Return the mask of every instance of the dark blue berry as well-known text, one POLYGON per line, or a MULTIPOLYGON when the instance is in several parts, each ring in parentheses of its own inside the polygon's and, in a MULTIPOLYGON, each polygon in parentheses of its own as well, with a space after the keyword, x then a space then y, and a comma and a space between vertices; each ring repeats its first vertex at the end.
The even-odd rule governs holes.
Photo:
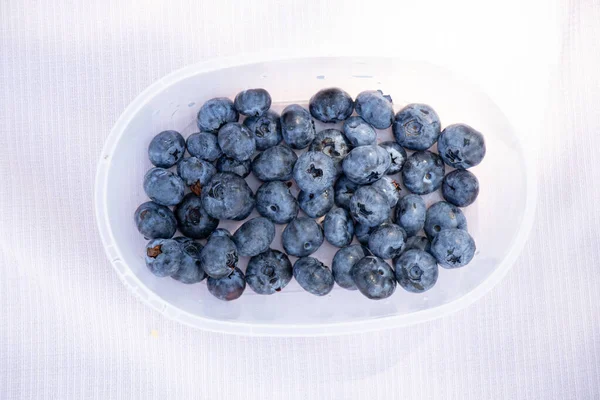
POLYGON ((167 206, 172 206, 180 203, 183 198, 185 190, 185 185, 182 179, 177 175, 167 170, 158 167, 149 170, 144 176, 143 187, 145 192, 151 200, 159 204, 167 206))
POLYGON ((211 236, 201 251, 200 255, 200 259, 203 269, 210 277, 219 278, 226 276, 232 273, 238 262, 238 254, 237 249, 233 241, 229 237, 217 235, 219 236, 211 236))
POLYGON ((190 135, 187 140, 187 147, 188 151, 192 156, 212 162, 222 156, 222 151, 218 144, 218 140, 215 134, 208 132, 198 132, 190 135))
POLYGON ((239 268, 235 268, 230 275, 216 279, 209 276, 207 282, 207 286, 210 293, 217 298, 221 300, 228 301, 234 300, 240 297, 245 289, 246 283, 244 275, 239 268))
POLYGON ((351 180, 360 185, 372 183, 380 179, 390 167, 391 161, 389 154, 385 149, 377 145, 367 145, 354 148, 343 161, 342 166, 344 174, 351 180))
POLYGON ((254 195, 244 179, 232 173, 216 173, 202 192, 202 203, 207 213, 215 218, 222 219, 239 220, 243 220, 250 214, 254 207, 255 203, 254 195))
POLYGON ((294 166, 298 159, 296 153, 287 146, 283 145, 278 145, 269 148, 257 155, 252 162, 251 167, 253 174, 260 180, 265 182, 272 181, 279 181, 290 180, 292 177, 294 166))
POLYGON ((163 277, 170 276, 176 273, 181 266, 184 256, 183 248, 181 244, 175 240, 171 239, 152 239, 146 246, 146 252, 145 259, 146 265, 151 272, 153 274, 158 277, 163 277))
POLYGON ((429 238, 434 238, 442 229, 454 228, 467 230, 467 221, 464 215, 460 209, 453 205, 444 201, 440 201, 432 205, 427 211, 424 225, 424 229, 429 238))
POLYGON ((243 123, 249 128, 254 135, 257 149, 261 151, 278 144, 283 140, 281 128, 280 114, 270 110, 260 116, 255 116, 246 118, 243 123))
POLYGON ((201 198, 191 193, 186 195, 180 204, 175 207, 175 216, 177 220, 179 229, 185 236, 196 239, 203 239, 208 237, 217 227, 220 221, 207 213, 202 204, 201 198))
POLYGON ((354 109, 354 103, 351 96, 346 92, 339 88, 329 88, 321 90, 311 97, 309 101, 309 109, 312 116, 318 120, 327 123, 332 123, 342 121, 348 118, 352 113, 354 109))
POLYGON ((298 215, 299 207, 297 200, 291 193, 286 183, 278 181, 274 181, 265 183, 258 188, 256 195, 256 208, 260 215, 267 218, 272 222, 278 224, 284 224, 288 223, 298 215))
POLYGON ((293 274, 292 264, 287 256, 283 253, 277 250, 269 249, 253 257, 249 260, 246 272, 246 282, 257 294, 270 295, 281 290, 291 281, 293 274))
POLYGON ((352 267, 360 260, 370 254, 366 248, 360 245, 356 244, 355 245, 351 245, 338 250, 333 259, 332 264, 332 272, 335 281, 340 287, 351 290, 357 290, 356 286, 350 274, 352 267))
POLYGON ((334 192, 335 204, 338 206, 349 210, 350 206, 350 201, 355 192, 360 185, 353 182, 344 175, 341 175, 337 180, 334 186, 334 192))
POLYGON ((401 187, 399 183, 395 180, 388 176, 383 176, 381 179, 370 185, 383 193, 387 201, 390 208, 395 207, 399 200, 401 196, 401 187))
POLYGON ((233 235, 233 240, 236 245, 239 255, 244 256, 254 256, 268 250, 275 236, 275 227, 271 221, 263 217, 257 217, 244 222, 233 235))
POLYGON ((214 98, 203 104, 198 113, 197 118, 197 126, 201 131, 216 132, 224 125, 229 122, 237 122, 239 118, 239 114, 235 108, 233 103, 230 99, 223 97, 218 98, 214 98))
POLYGON ((315 252, 320 247, 324 240, 321 226, 313 219, 305 217, 298 217, 289 223, 284 230, 281 237, 282 239, 282 244, 287 254, 294 256, 301 257, 307 256, 315 252))
POLYGON ((436 283, 438 276, 438 267, 436 259, 430 254, 422 250, 417 249, 413 249, 404 252, 400 257, 394 260, 395 275, 397 280, 401 287, 410 292, 417 293, 422 293, 432 288, 436 283))
POLYGON ((250 159, 254 154, 256 150, 256 145, 254 137, 251 131, 244 125, 236 122, 232 122, 226 124, 218 130, 218 143, 224 154, 229 157, 239 161, 244 161, 250 159))
POLYGON ((302 257, 295 262, 293 268, 293 276, 301 287, 308 292, 314 295, 321 296, 327 295, 332 290, 334 283, 333 276, 329 268, 318 260, 312 257, 302 257))
POLYGON ((437 154, 427 151, 420 151, 411 155, 406 162, 402 170, 403 183, 407 189, 413 193, 422 195, 436 191, 441 187, 444 176, 445 169, 443 161, 437 154))
POLYGON ((362 91, 357 97, 355 106, 357 114, 363 118, 368 123, 378 129, 385 129, 391 126, 394 116, 392 100, 390 96, 383 95, 383 92, 379 91, 362 91))
POLYGON ((265 89, 259 88, 257 89, 251 89, 245 90, 237 94, 234 100, 234 106, 239 113, 246 116, 261 116, 270 108, 272 100, 270 94, 265 89))
POLYGON ((296 104, 292 104, 284 108, 284 109, 281 115, 281 126, 283 139, 292 149, 301 149, 305 148, 311 143, 315 136, 315 128, 314 123, 308 111, 302 107, 296 104))
POLYGON ((324 235, 329 243, 337 247, 343 247, 350 244, 354 235, 354 224, 348 211, 342 208, 335 208, 328 212, 323 222, 324 235))
POLYGON ((195 157, 189 157, 181 160, 177 165, 177 171, 179 175, 194 194, 200 196, 203 187, 208 184, 213 175, 217 172, 216 168, 209 162, 195 157))
POLYGON ((486 147, 484 138, 482 134, 466 124, 456 124, 446 127, 442 132, 438 141, 438 151, 444 162, 450 166, 459 169, 467 169, 479 164, 486 154, 486 147))
POLYGON ((443 197, 449 202, 459 207, 466 207, 473 203, 476 199, 479 193, 479 183, 477 177, 467 170, 455 170, 446 175, 443 181, 442 188, 443 197))
POLYGON ((200 243, 195 242, 189 238, 183 237, 177 237, 173 239, 177 241, 182 245, 184 255, 179 270, 170 277, 185 284, 192 284, 200 282, 206 278, 206 274, 202 267, 200 259, 200 254, 203 247, 200 243))
POLYGON ((298 159, 293 168, 293 176, 299 188, 304 191, 311 193, 318 193, 322 192, 326 189, 333 186, 336 176, 336 169, 333 160, 326 155, 320 152, 309 151, 302 154, 298 159))
POLYGON ((217 161, 216 166, 218 172, 228 172, 233 173, 237 175, 242 178, 246 178, 250 174, 251 170, 251 160, 239 161, 223 155, 217 161))
POLYGON ((177 228, 177 223, 174 214, 168 207, 152 202, 147 202, 140 205, 135 211, 134 218, 138 230, 145 238, 152 239, 161 238, 166 239, 170 238, 174 235, 177 228))
POLYGON ((409 104, 398 112, 395 117, 393 125, 393 132, 396 140, 401 146, 411 150, 419 151, 429 149, 438 139, 441 127, 440 120, 436 112, 430 106, 423 104, 409 104))
POLYGON ((359 116, 352 116, 345 121, 343 127, 343 132, 346 137, 352 146, 356 147, 366 145, 371 145, 376 144, 377 138, 377 134, 374 128, 359 116))
POLYGON ((407 237, 405 231, 397 225, 392 223, 386 224, 382 224, 369 235, 368 246, 370 251, 376 256, 385 259, 391 259, 399 256, 402 252, 406 243, 406 239, 407 237))
POLYGON ((363 186, 358 189, 352 198, 350 204, 350 212, 355 221, 370 227, 379 225, 389 218, 390 210, 388 203, 384 195, 378 190, 369 186, 363 186))
POLYGON ((342 169, 341 164, 344 159, 351 149, 350 144, 342 133, 342 132, 336 129, 326 129, 321 131, 316 135, 309 148, 310 151, 314 151, 321 152, 333 159, 337 172, 340 173, 342 169))
POLYGON ((301 209, 311 218, 319 218, 326 214, 334 206, 334 193, 333 188, 328 188, 319 193, 312 193, 301 191, 298 196, 298 202, 301 209))
POLYGON ((476 247, 474 241, 467 231, 460 229, 444 229, 433 239, 431 247, 431 253, 436 259, 440 266, 450 269, 465 266, 472 260, 475 253, 476 247))
POLYGON ((405 230, 408 236, 414 236, 423 228, 426 216, 426 206, 424 201, 419 195, 410 194, 400 199, 397 205, 395 219, 396 217, 396 223, 405 230))
POLYGON ((164 131, 156 135, 149 144, 148 151, 149 158, 152 164, 158 167, 165 168, 169 168, 174 165, 183 158, 186 147, 185 140, 179 132, 172 130, 164 131))
POLYGON ((358 290, 365 296, 370 299, 379 300, 384 299, 390 296, 394 293, 396 286, 396 281, 394 272, 390 266, 382 259, 374 256, 367 256, 357 262, 351 269, 351 277, 358 290))

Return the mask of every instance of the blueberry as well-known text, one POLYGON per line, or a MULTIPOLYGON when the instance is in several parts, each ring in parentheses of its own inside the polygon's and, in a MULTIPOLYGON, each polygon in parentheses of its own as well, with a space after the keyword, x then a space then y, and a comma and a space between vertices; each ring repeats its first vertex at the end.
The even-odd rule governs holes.
POLYGON ((232 173, 225 172, 215 174, 209 183, 202 192, 202 203, 207 213, 215 218, 222 219, 243 220, 250 214, 254 207, 255 203, 254 194, 247 184, 244 179, 232 173))
POLYGON ((317 134, 309 147, 309 151, 314 151, 321 152, 333 159, 337 172, 341 173, 341 163, 351 149, 350 144, 341 131, 334 129, 325 129, 317 134))
POLYGON ((431 243, 427 237, 421 236, 412 236, 407 239, 403 252, 414 249, 421 250, 428 252, 430 251, 431 243))
POLYGON ((351 180, 358 184, 368 184, 379 180, 387 171, 391 164, 391 159, 387 151, 383 148, 377 145, 367 145, 354 148, 343 161, 342 166, 344 174, 351 180))
POLYGON ((312 193, 301 191, 298 196, 299 207, 311 218, 319 218, 326 214, 334 206, 334 195, 333 188, 328 188, 319 193, 312 193))
POLYGON ((151 272, 153 274, 158 277, 164 277, 173 275, 179 270, 184 256, 183 248, 181 244, 175 240, 171 239, 152 239, 146 246, 146 254, 145 259, 146 265, 151 272))
POLYGON ((387 219, 389 218, 390 211, 388 203, 384 195, 378 190, 369 186, 363 186, 357 190, 351 200, 350 207, 350 212, 355 221, 370 227, 379 225, 387 219))
POLYGON ((251 170, 251 160, 239 161, 228 157, 224 155, 217 160, 216 166, 218 172, 228 172, 233 173, 237 175, 242 178, 246 177, 250 174, 251 170))
POLYGON ((397 142, 402 146, 408 149, 419 151, 428 149, 437 141, 440 134, 441 123, 437 114, 430 106, 423 104, 409 104, 398 112, 395 117, 393 125, 393 133, 397 142))
POLYGON ((145 192, 151 200, 161 205, 172 206, 180 203, 183 198, 185 190, 185 185, 182 179, 175 174, 162 168, 157 167, 149 170, 144 176, 143 187, 145 192))
POLYGON ((253 174, 260 180, 265 182, 272 181, 279 181, 290 180, 292 177, 294 165, 297 163, 298 158, 295 152, 285 145, 278 145, 269 148, 257 155, 252 162, 251 167, 253 174))
POLYGON ((373 256, 367 256, 355 263, 350 272, 353 282, 361 293, 368 298, 376 300, 384 299, 390 296, 394 293, 396 286, 396 280, 392 269, 383 259, 373 256))
POLYGON ((392 100, 390 96, 383 95, 383 91, 377 90, 379 91, 364 91, 359 94, 356 99, 356 113, 360 116, 368 123, 378 129, 385 129, 391 126, 394 116, 392 100))
POLYGON ((377 134, 374 128, 359 116, 352 116, 345 121, 343 127, 343 132, 346 137, 352 146, 356 147, 366 145, 371 145, 376 144, 377 138, 377 134))
POLYGON ((225 124, 229 122, 237 122, 239 118, 239 114, 235 108, 233 103, 230 99, 223 97, 218 98, 214 98, 203 104, 197 115, 197 126, 201 131, 216 132, 225 124))
POLYGON ((408 236, 415 236, 424 226, 426 215, 426 206, 424 200, 418 195, 411 194, 400 199, 396 208, 396 213, 395 218, 398 225, 404 229, 408 236))
POLYGON ((269 295, 280 291, 291 281, 293 274, 292 264, 287 256, 283 253, 277 250, 268 249, 268 250, 250 258, 246 271, 246 282, 257 294, 269 295))
POLYGON ((312 116, 318 120, 327 123, 333 123, 345 120, 351 115, 354 109, 354 103, 351 96, 343 90, 338 88, 327 88, 319 91, 309 99, 309 109, 312 116))
POLYGON ((171 275, 172 278, 186 284, 192 284, 200 282, 206 278, 206 274, 202 267, 200 259, 200 254, 203 247, 200 243, 195 242, 189 238, 183 237, 177 237, 173 239, 177 241, 182 245, 184 255, 179 269, 175 274, 171 275))
POLYGON ((424 228, 425 232, 429 238, 433 239, 443 229, 455 228, 465 230, 467 230, 467 221, 464 215, 460 209, 453 205, 443 201, 441 201, 434 204, 427 210, 424 228))
POLYGON ((228 301, 234 300, 240 297, 245 289, 246 285, 244 274, 239 268, 235 268, 230 275, 220 278, 213 278, 209 276, 207 283, 208 290, 212 295, 221 300, 228 301))
POLYGON ((272 222, 278 224, 284 224, 288 223, 298 215, 299 207, 297 200, 291 193, 288 186, 284 182, 276 181, 265 183, 258 188, 256 195, 256 208, 260 215, 267 218, 272 222))
POLYGON ((200 256, 201 265, 208 276, 215 278, 220 278, 228 275, 232 273, 238 262, 238 254, 236 246, 232 240, 225 236, 211 236, 204 247, 201 251, 200 256))
POLYGON ((255 256, 269 249, 269 247, 275 236, 275 227, 271 221, 263 217, 257 217, 244 222, 233 235, 233 240, 238 250, 239 255, 244 256, 255 256))
POLYGON ((283 139, 292 149, 301 149, 305 148, 311 143, 315 136, 315 128, 314 123, 308 111, 297 104, 286 106, 281 115, 281 126, 283 139))
POLYGON ((293 176, 299 188, 304 191, 311 193, 319 193, 332 186, 333 186, 336 176, 336 169, 333 160, 326 155, 320 152, 309 151, 302 154, 298 159, 293 169, 293 176))
POLYGON ((479 184, 478 180, 474 174, 467 170, 455 170, 446 175, 443 181, 442 188, 442 193, 445 200, 459 207, 466 207, 473 203, 476 199, 479 193, 479 184))
POLYGON ((328 212, 323 222, 323 228, 325 237, 329 243, 337 247, 343 247, 349 245, 353 239, 354 231, 354 224, 350 216, 348 211, 342 208, 337 208, 328 212))
POLYGON ((177 169, 178 175, 182 178, 186 185, 190 188, 192 192, 198 196, 200 195, 203 187, 208 184, 213 175, 217 172, 216 168, 209 162, 195 157, 189 157, 181 160, 177 165, 177 169))
POLYGON ((185 236, 196 239, 203 239, 208 237, 217 227, 219 223, 219 220, 209 215, 205 210, 202 204, 201 198, 191 193, 186 195, 181 203, 175 207, 175 216, 177 220, 179 229, 185 236))
POLYGON ((422 293, 432 288, 436 283, 438 276, 438 267, 436 259, 430 254, 422 250, 417 249, 413 249, 405 252, 398 258, 394 260, 395 275, 397 280, 401 287, 410 292, 417 293, 422 293))
POLYGON ((381 179, 373 183, 371 186, 381 191, 384 195, 388 203, 390 208, 395 207, 399 200, 401 196, 401 188, 400 184, 389 176, 383 176, 381 179))
POLYGON ((278 144, 283 140, 281 128, 280 114, 270 110, 260 116, 254 116, 246 118, 243 123, 247 126, 254 135, 257 149, 261 151, 278 144))
POLYGON ((218 140, 215 134, 208 132, 198 132, 190 135, 187 140, 187 149, 190 154, 195 157, 212 162, 222 156, 222 151, 218 144, 218 140))
POLYGON ((444 162, 450 166, 459 169, 467 169, 479 164, 485 156, 486 150, 485 140, 482 134, 466 124, 456 124, 446 127, 442 132, 438 141, 438 151, 444 162))
POLYGON ((322 228, 313 219, 305 217, 298 217, 291 221, 284 230, 281 237, 283 246, 287 254, 294 256, 301 257, 307 256, 315 252, 320 247, 323 242, 323 235, 322 228))
POLYGON ((239 161, 244 161, 250 159, 256 151, 256 145, 254 137, 251 131, 244 125, 236 122, 232 122, 226 124, 218 130, 218 143, 224 154, 229 157, 239 161))
POLYGON ((444 175, 445 169, 443 161, 437 154, 427 151, 416 152, 409 157, 402 170, 402 175, 404 184, 409 191, 416 194, 427 194, 438 190, 441 186, 444 175))
POLYGON ((407 159, 407 154, 404 148, 397 143, 392 141, 387 141, 379 144, 379 146, 383 147, 387 151, 390 156, 391 161, 390 166, 386 172, 387 175, 392 175, 400 172, 407 159))
POLYGON ((257 89, 250 89, 242 91, 237 94, 234 100, 234 106, 239 113, 246 116, 262 116, 271 106, 272 101, 270 94, 265 89, 259 88, 257 89))
POLYGON ((167 130, 156 135, 149 144, 148 151, 149 158, 152 164, 158 167, 165 168, 170 168, 183 158, 186 147, 185 140, 179 132, 172 130, 167 130))
POLYGON ((334 282, 333 276, 329 268, 318 260, 312 257, 302 257, 295 262, 293 268, 293 276, 301 287, 308 292, 314 295, 321 296, 327 295, 333 288, 334 282))
POLYGON ((385 259, 391 259, 399 256, 402 252, 406 243, 406 234, 404 230, 396 224, 390 223, 386 224, 382 224, 370 234, 368 242, 369 250, 376 256, 385 259))
POLYGON ((334 194, 335 204, 339 207, 341 207, 349 210, 350 206, 350 201, 356 190, 358 189, 359 185, 349 180, 345 175, 341 175, 337 180, 334 186, 334 194))
POLYGON ((367 249, 360 245, 356 244, 339 249, 335 255, 332 262, 332 271, 335 282, 341 287, 346 289, 353 290, 357 289, 350 274, 352 267, 360 260, 370 254, 367 249))
POLYGON ((363 224, 359 223, 355 223, 355 234, 357 238, 357 239, 362 245, 367 246, 368 244, 368 240, 370 235, 374 230, 378 228, 378 225, 374 226, 370 226, 363 224))
POLYGON ((467 231, 460 229, 444 229, 438 234, 432 242, 431 249, 431 254, 436 258, 438 263, 443 267, 449 269, 461 267, 466 265, 473 259, 476 248, 474 241, 467 231))
POLYGON ((153 202, 147 202, 140 205, 135 211, 134 218, 138 231, 146 238, 152 239, 161 238, 166 239, 170 238, 174 235, 177 228, 177 223, 174 214, 169 208, 153 202))
POLYGON ((215 229, 211 234, 209 238, 212 237, 226 237, 230 239, 232 239, 233 236, 231 234, 227 229, 221 228, 217 228, 219 229, 215 229))

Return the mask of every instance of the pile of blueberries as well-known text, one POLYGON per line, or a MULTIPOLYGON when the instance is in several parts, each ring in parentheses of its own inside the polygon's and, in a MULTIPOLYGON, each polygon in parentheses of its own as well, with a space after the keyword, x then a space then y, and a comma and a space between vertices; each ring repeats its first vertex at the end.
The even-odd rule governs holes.
POLYGON ((145 265, 158 277, 170 277, 186 284, 197 283, 208 277, 207 284, 209 292, 221 300, 232 300, 241 296, 247 284, 258 294, 271 294, 281 291, 294 277, 302 288, 318 297, 328 294, 336 283, 346 289, 357 290, 370 299, 387 299, 395 290, 397 283, 407 291, 417 293, 429 290, 438 280, 438 267, 455 268, 468 264, 475 254, 475 243, 467 231, 467 222, 461 210, 475 201, 479 191, 478 179, 467 169, 481 163, 486 151, 483 135, 464 123, 451 125, 442 130, 438 115, 429 105, 409 104, 394 115, 392 99, 380 91, 362 91, 355 100, 341 88, 326 88, 310 98, 308 110, 297 104, 286 106, 280 115, 271 109, 271 96, 264 88, 241 91, 233 100, 221 97, 208 100, 197 113, 198 132, 185 139, 176 131, 163 131, 154 137, 148 148, 149 159, 155 167, 146 173, 142 186, 150 199, 135 211, 135 222, 140 233, 150 240, 146 246, 145 265), (339 248, 330 268, 311 256, 325 241, 339 248), (247 220, 233 234, 218 227, 220 220, 245 220, 255 208, 261 216, 247 220), (286 224, 281 237, 285 253, 270 248, 276 232, 275 224, 286 224), (444 199, 427 208, 421 196, 441 189, 444 199), (377 130, 391 127, 396 141, 377 143, 377 130), (324 123, 343 122, 343 130, 327 129, 316 132, 314 118, 324 123), (244 179, 251 173, 263 183, 254 194, 244 179), (239 256, 250 257, 245 274, 237 266, 239 256), (401 197, 401 185, 392 178, 401 175, 404 186, 412 193, 401 197), (290 192, 292 178, 300 190, 297 198, 290 192), (287 255, 298 257, 293 266, 287 255), (437 143, 437 154, 429 150, 437 143), (183 236, 172 238, 178 229, 183 236), (195 240, 208 239, 204 245, 195 240), (454 169, 446 175, 446 166, 454 169), (351 244, 355 235, 359 244, 351 244), (417 236, 423 229, 426 236, 417 236), (240 114, 246 117, 240 124, 240 114), (314 220, 323 217, 322 224, 314 220))

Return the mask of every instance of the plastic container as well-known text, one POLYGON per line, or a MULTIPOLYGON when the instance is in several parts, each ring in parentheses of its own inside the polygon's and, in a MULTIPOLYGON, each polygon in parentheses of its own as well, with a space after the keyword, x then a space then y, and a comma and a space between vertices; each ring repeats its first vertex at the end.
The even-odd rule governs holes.
MULTIPOLYGON (((98 225, 108 257, 124 284, 146 303, 170 318, 206 330, 249 335, 306 336, 353 333, 417 323, 453 312, 476 300, 503 277, 523 247, 533 220, 536 194, 535 173, 522 148, 517 134, 503 113, 485 93, 452 73, 429 64, 386 58, 323 58, 277 59, 268 61, 220 60, 196 65, 177 71, 154 83, 131 103, 115 125, 106 143, 98 166, 95 197, 98 225), (481 188, 478 200, 464 211, 478 248, 475 258, 468 266, 455 270, 440 269, 438 282, 433 289, 423 294, 411 294, 398 287, 394 295, 383 301, 370 301, 355 291, 347 291, 336 286, 329 296, 317 297, 305 292, 293 280, 283 291, 272 296, 259 296, 248 287, 240 300, 225 303, 208 294, 205 281, 195 285, 185 285, 169 278, 156 278, 147 269, 144 262, 145 240, 137 231, 133 221, 134 209, 147 199, 142 188, 142 176, 152 166, 147 158, 147 147, 152 137, 162 130, 175 129, 187 136, 197 130, 195 120, 198 109, 208 99, 218 96, 234 97, 241 89, 264 87, 271 93, 276 109, 289 102, 305 103, 319 88, 340 86, 354 96, 364 89, 380 89, 393 97, 396 111, 408 102, 422 102, 432 105, 439 115, 443 126, 458 122, 467 123, 484 133, 488 151, 483 163, 472 169, 480 180, 481 188)), ((329 265, 336 248, 325 246, 315 254, 329 265)), ((428 206, 439 198, 439 193, 425 197, 428 206)), ((391 139, 390 131, 380 133, 380 141, 391 139)), ((228 222, 223 225, 233 231, 240 223, 228 222)), ((280 248, 279 232, 272 247, 280 248)), ((254 179, 251 184, 255 190, 258 184, 254 179)), ((243 269, 248 260, 242 260, 243 269)))

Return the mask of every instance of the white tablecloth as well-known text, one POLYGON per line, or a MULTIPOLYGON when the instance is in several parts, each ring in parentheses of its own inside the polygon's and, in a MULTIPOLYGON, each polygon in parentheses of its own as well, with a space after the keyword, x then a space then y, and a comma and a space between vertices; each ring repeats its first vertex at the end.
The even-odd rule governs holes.
POLYGON ((8 0, 0 6, 0 399, 258 399, 281 398, 322 399, 600 399, 600 183, 598 144, 600 128, 600 3, 596 0, 542 1, 363 1, 267 1, 241 7, 234 1, 173 0, 168 2, 59 0, 43 2, 8 0), (361 335, 315 338, 245 338, 197 331, 166 319, 134 298, 116 277, 102 249, 93 214, 92 195, 96 161, 112 125, 130 101, 149 84, 173 70, 206 59, 278 48, 336 54, 389 54, 432 61, 469 75, 489 92, 526 135, 539 169, 539 200, 535 224, 528 243, 514 268, 497 287, 475 304, 451 316, 417 326, 361 335))

